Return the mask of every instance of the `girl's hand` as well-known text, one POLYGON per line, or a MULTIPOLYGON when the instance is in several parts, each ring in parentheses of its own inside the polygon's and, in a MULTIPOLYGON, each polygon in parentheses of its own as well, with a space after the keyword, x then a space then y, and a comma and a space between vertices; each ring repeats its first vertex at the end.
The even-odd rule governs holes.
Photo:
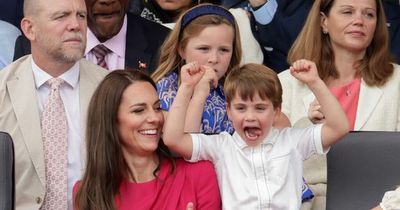
POLYGON ((321 110, 321 107, 318 101, 316 100, 314 100, 310 105, 308 111, 308 117, 313 124, 322 123, 324 122, 325 117, 321 110))
POLYGON ((290 68, 291 73, 295 78, 308 85, 312 84, 319 80, 320 80, 318 73, 318 71, 314 62, 305 59, 301 59, 294 62, 290 68))
POLYGON ((203 68, 205 72, 203 76, 200 81, 199 81, 195 87, 195 94, 201 94, 205 96, 206 97, 209 95, 211 87, 212 88, 216 88, 218 84, 218 78, 216 73, 213 68, 206 66, 201 66, 201 68, 203 68))
POLYGON ((205 69, 201 67, 198 63, 199 62, 190 62, 192 63, 188 63, 183 66, 182 67, 180 73, 181 80, 181 84, 192 86, 194 87, 202 78, 205 72, 205 69))

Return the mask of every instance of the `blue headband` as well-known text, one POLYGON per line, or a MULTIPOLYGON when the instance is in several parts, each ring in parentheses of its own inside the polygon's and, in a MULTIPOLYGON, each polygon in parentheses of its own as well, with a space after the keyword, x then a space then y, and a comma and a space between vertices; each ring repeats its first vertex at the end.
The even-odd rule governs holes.
POLYGON ((235 25, 235 21, 233 15, 227 10, 219 6, 214 5, 210 4, 206 4, 206 5, 199 6, 189 11, 182 17, 181 26, 182 29, 186 27, 190 22, 200 16, 207 15, 218 15, 223 17, 227 19, 233 25, 235 25))

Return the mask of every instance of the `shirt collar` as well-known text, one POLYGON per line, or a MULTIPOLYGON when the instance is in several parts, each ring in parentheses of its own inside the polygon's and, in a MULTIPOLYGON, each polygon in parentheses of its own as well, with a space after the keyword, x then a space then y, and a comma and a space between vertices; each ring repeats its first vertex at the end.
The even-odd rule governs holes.
MULTIPOLYGON (((76 88, 78 84, 79 78, 79 71, 80 73, 79 66, 79 62, 76 62, 73 66, 61 75, 57 77, 62 79, 69 85, 73 88, 76 88)), ((32 58, 31 60, 31 64, 33 72, 36 88, 38 89, 47 81, 53 77, 50 75, 36 64, 32 58)))
POLYGON ((99 44, 103 44, 105 46, 120 57, 125 57, 126 40, 127 28, 127 15, 125 15, 124 18, 122 27, 118 34, 102 43, 101 43, 89 28, 88 27, 87 34, 87 44, 85 52, 85 56, 86 55, 95 47, 99 44), (125 44, 120 44, 123 43, 125 44))

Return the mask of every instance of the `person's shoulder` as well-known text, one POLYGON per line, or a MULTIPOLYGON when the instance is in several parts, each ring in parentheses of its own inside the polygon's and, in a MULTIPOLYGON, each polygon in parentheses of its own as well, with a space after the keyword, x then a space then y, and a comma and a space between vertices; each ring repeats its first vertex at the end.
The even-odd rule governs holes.
POLYGON ((280 81, 282 84, 282 86, 289 84, 287 83, 292 84, 301 84, 301 82, 297 80, 297 79, 292 76, 289 69, 283 71, 279 73, 278 72, 278 77, 280 81))
POLYGON ((168 73, 157 82, 157 85, 164 86, 162 87, 167 86, 177 86, 178 84, 178 77, 177 73, 174 72, 170 72, 168 73))
POLYGON ((83 84, 89 84, 93 87, 95 88, 104 78, 108 73, 110 71, 108 71, 101 67, 86 60, 87 59, 82 58, 82 59, 77 62, 79 62, 80 70, 80 82, 83 84))
POLYGON ((0 34, 4 35, 13 36, 17 36, 21 34, 20 30, 18 28, 11 24, 5 21, 0 20, 0 34))
POLYGON ((278 74, 279 79, 291 79, 294 77, 290 74, 290 70, 288 69, 286 70, 285 70, 279 73, 278 74))
POLYGON ((285 89, 290 86, 299 87, 308 87, 305 84, 298 80, 294 77, 291 74, 289 69, 283 71, 278 74, 278 77, 283 88, 285 89))
POLYGON ((304 117, 304 122, 300 123, 301 122, 296 122, 296 124, 292 126, 294 127, 289 127, 281 129, 278 129, 274 128, 275 133, 274 138, 282 138, 286 139, 287 138, 291 138, 291 136, 306 132, 312 133, 315 129, 320 130, 322 129, 322 124, 312 124, 311 121, 305 119, 304 117))
MULTIPOLYGON (((24 71, 29 67, 30 63, 29 60, 30 62, 31 55, 27 55, 18 59, 0 70, 0 81, 4 79, 8 79, 17 75, 19 75, 18 74, 20 70, 24 70, 24 71)), ((0 84, 3 84, 3 82, 0 82, 0 84)))
POLYGON ((79 188, 81 184, 81 181, 79 180, 77 181, 76 182, 73 187, 73 189, 74 195, 76 193, 79 188))
POLYGON ((395 76, 400 75, 400 65, 396 63, 392 63, 394 70, 394 74, 397 75, 395 76))
POLYGON ((103 77, 108 74, 108 71, 105 69, 97 65, 92 63, 92 62, 86 60, 86 59, 83 58, 79 60, 81 71, 90 73, 92 75, 96 75, 100 77, 103 77))
POLYGON ((145 29, 145 32, 157 32, 162 34, 155 34, 153 35, 158 35, 167 34, 171 31, 169 28, 162 25, 158 23, 154 22, 135 14, 128 12, 127 15, 128 24, 128 28, 130 27, 129 25, 134 25, 138 26, 139 25, 145 29))
POLYGON ((73 192, 72 190, 74 199, 76 195, 78 191, 78 189, 79 189, 81 185, 81 181, 79 179, 73 186, 73 192))
POLYGON ((392 63, 393 67, 393 73, 385 84, 384 87, 393 86, 391 85, 396 84, 400 83, 400 65, 396 63, 392 63))
POLYGON ((193 175, 215 173, 213 164, 209 161, 200 161, 192 163, 193 162, 188 162, 180 158, 178 159, 176 159, 176 164, 178 169, 178 166, 184 167, 189 175, 193 175))

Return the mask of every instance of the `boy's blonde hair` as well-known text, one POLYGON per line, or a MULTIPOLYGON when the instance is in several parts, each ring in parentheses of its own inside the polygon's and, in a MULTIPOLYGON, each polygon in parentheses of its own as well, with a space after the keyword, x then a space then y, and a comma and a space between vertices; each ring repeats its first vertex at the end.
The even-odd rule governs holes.
POLYGON ((233 69, 228 75, 225 81, 224 86, 224 91, 226 98, 227 105, 230 106, 231 101, 237 93, 243 100, 253 100, 254 96, 257 92, 263 100, 268 99, 271 101, 275 109, 281 107, 282 99, 282 89, 281 84, 277 76, 276 72, 269 68, 263 65, 257 64, 247 64, 243 66, 233 69))

